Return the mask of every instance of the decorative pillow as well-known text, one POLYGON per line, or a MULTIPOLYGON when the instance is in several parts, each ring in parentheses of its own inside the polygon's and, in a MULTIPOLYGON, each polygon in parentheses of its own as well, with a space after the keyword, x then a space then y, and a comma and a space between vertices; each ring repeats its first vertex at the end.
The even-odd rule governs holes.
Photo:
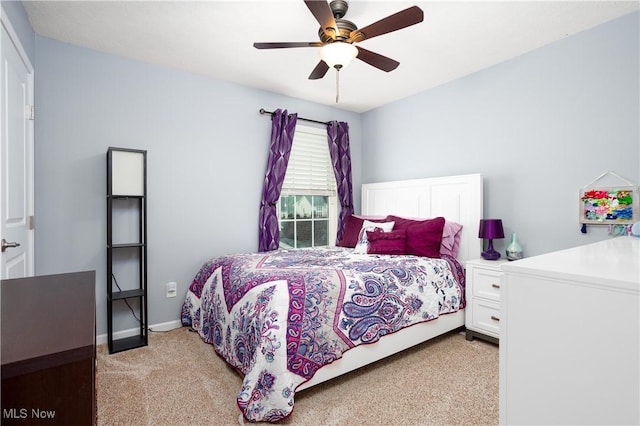
POLYGON ((406 230, 394 230, 387 232, 382 232, 381 228, 377 228, 373 231, 366 231, 368 241, 367 252, 369 254, 378 254, 401 255, 406 253, 406 230))
POLYGON ((354 249, 354 254, 366 254, 368 245, 367 231, 372 231, 379 227, 384 232, 388 232, 392 230, 394 226, 394 222, 375 222, 367 220, 364 220, 361 230, 358 237, 358 241, 354 249))
MULTIPOLYGON (((359 235, 363 226, 365 218, 356 216, 355 215, 351 215, 346 218, 344 231, 342 237, 336 244, 336 246, 354 248, 357 244, 359 235)), ((383 222, 386 220, 383 218, 379 219, 367 219, 373 222, 383 222)))
POLYGON ((459 249, 461 235, 462 225, 458 223, 449 221, 445 221, 440 251, 441 254, 447 254, 455 258, 457 257, 459 249))
POLYGON ((419 223, 411 225, 406 228, 406 250, 407 254, 433 258, 441 258, 440 251, 442 237, 445 221, 443 217, 421 221, 419 223))
POLYGON ((387 221, 394 221, 394 230, 406 229, 410 226, 422 222, 422 219, 411 219, 397 216, 393 215, 387 215, 385 219, 387 221))
MULTIPOLYGON (((460 232, 463 227, 461 224, 451 221, 445 220, 440 250, 440 254, 448 254, 455 258, 458 253, 460 242, 460 232)), ((424 221, 423 219, 412 219, 400 217, 392 215, 387 215, 386 220, 395 222, 394 230, 403 229, 407 229, 409 226, 418 224, 424 221)))

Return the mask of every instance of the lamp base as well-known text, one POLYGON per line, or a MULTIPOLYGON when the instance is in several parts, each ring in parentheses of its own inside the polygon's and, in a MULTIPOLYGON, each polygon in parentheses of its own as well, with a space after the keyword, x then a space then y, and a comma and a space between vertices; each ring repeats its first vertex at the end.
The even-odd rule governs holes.
POLYGON ((497 251, 491 248, 481 253, 482 258, 486 259, 487 260, 496 260, 500 258, 501 254, 497 251))

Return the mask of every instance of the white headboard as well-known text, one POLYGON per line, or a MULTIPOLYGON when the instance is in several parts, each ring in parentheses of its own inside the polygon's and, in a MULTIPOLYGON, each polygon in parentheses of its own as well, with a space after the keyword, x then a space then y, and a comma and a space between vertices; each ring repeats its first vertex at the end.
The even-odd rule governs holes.
POLYGON ((478 236, 479 221, 483 216, 483 180, 480 174, 465 175, 387 182, 366 184, 362 184, 362 203, 361 207, 362 215, 371 216, 385 216, 389 214, 411 218, 430 218, 442 216, 449 220, 463 225, 461 236, 458 258, 463 263, 471 259, 479 258, 483 248, 483 241, 478 236))

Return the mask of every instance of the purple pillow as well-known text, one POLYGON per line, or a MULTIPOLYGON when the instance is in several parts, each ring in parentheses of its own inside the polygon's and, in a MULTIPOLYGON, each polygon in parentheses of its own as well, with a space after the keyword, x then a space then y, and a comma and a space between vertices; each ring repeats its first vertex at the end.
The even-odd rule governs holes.
POLYGON ((457 259, 457 257, 459 250, 461 236, 461 232, 463 225, 457 223, 446 220, 445 225, 443 230, 443 234, 440 251, 441 254, 447 254, 457 259))
POLYGON ((406 230, 395 230, 387 232, 383 232, 379 227, 375 231, 367 231, 367 237, 368 241, 367 252, 369 254, 380 254, 401 255, 406 253, 406 230))
MULTIPOLYGON (((447 254, 455 258, 457 257, 460 243, 462 225, 445 219, 440 249, 440 254, 447 254)), ((395 221, 394 230, 403 229, 407 229, 409 226, 417 224, 423 221, 425 219, 415 219, 405 218, 393 215, 387 215, 386 221, 395 221)))
POLYGON ((440 249, 445 220, 443 217, 436 217, 438 218, 421 221, 406 228, 406 253, 413 255, 434 258, 441 258, 440 249))
MULTIPOLYGON (((356 244, 357 244, 359 235, 363 225, 365 218, 364 218, 351 215, 346 218, 344 230, 342 238, 336 243, 336 246, 355 248, 356 244)), ((384 218, 380 219, 365 219, 374 222, 385 222, 384 218)))
POLYGON ((423 221, 420 219, 413 219, 405 218, 393 215, 388 215, 384 220, 390 221, 394 221, 394 230, 400 230, 404 229, 406 230, 409 226, 417 224, 423 221))
POLYGON ((358 236, 363 224, 364 219, 358 218, 352 215, 351 215, 346 218, 344 229, 342 237, 336 244, 336 246, 347 247, 354 248, 357 243, 358 236))

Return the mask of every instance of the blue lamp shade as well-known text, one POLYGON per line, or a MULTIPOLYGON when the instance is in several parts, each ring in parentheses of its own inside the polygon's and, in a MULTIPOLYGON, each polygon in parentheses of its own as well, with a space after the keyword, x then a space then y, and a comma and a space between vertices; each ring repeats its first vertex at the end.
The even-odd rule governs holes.
POLYGON ((497 260, 502 255, 493 248, 493 239, 504 238, 504 232, 501 219, 481 219, 480 221, 478 237, 480 238, 489 240, 487 250, 482 252, 481 255, 484 259, 491 260, 497 260))

